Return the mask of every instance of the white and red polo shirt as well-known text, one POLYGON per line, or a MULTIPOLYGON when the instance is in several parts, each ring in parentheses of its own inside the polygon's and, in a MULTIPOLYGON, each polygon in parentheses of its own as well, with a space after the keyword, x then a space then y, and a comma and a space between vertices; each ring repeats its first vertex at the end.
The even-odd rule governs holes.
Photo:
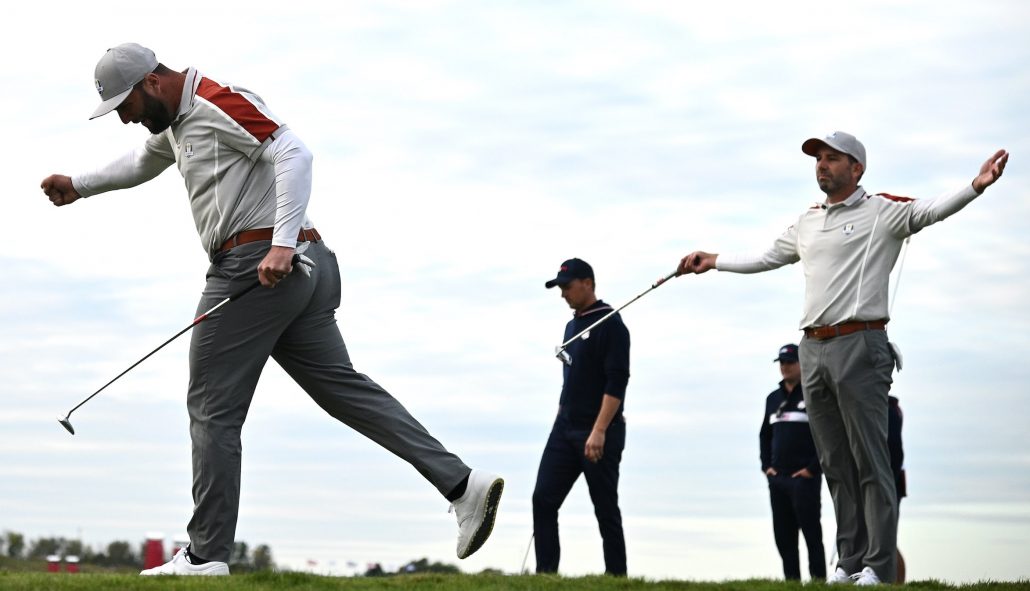
POLYGON ((305 213, 311 186, 310 154, 300 142, 266 106, 260 97, 246 89, 217 82, 190 68, 187 73, 177 116, 167 130, 149 137, 142 148, 95 172, 74 177, 73 183, 82 196, 89 196, 106 191, 133 186, 150 179, 174 163, 184 179, 196 227, 205 250, 213 257, 227 239, 243 230, 274 227, 273 244, 294 247, 300 229, 312 227, 305 213), (286 166, 281 163, 299 152, 305 157, 286 166), (268 148, 281 137, 283 144, 268 148))
POLYGON ((850 321, 870 321, 888 318, 888 280, 905 238, 957 212, 978 196, 970 184, 956 192, 931 200, 917 200, 883 194, 869 195, 861 186, 844 201, 833 204, 817 203, 800 216, 796 224, 790 227, 761 255, 719 255, 715 263, 718 270, 741 273, 761 272, 802 261, 807 291, 800 328, 828 326, 850 321))

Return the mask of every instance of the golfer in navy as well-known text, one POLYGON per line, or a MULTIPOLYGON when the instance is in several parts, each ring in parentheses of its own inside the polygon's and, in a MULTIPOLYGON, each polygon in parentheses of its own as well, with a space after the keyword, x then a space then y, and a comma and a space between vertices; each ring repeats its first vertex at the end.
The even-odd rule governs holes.
MULTIPOLYGON (((619 468, 626 435, 623 405, 629 374, 629 333, 618 313, 567 346, 568 362, 563 364, 563 384, 557 416, 542 456, 533 497, 534 533, 538 573, 557 573, 560 557, 558 511, 581 473, 585 476, 602 538, 606 574, 625 576, 627 571, 625 543, 618 500, 619 468)), ((564 262, 555 278, 545 283, 546 288, 560 287, 562 297, 574 311, 574 317, 566 325, 563 343, 612 311, 612 307, 596 298, 593 268, 584 261, 575 258, 564 262)))

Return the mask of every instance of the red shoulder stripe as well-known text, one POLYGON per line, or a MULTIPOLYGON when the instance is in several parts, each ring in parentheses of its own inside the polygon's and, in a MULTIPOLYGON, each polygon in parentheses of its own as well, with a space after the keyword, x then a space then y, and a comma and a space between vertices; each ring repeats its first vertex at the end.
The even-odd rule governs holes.
POLYGON ((259 142, 263 142, 279 128, 279 124, 265 116, 253 103, 241 94, 235 92, 227 86, 223 86, 205 77, 202 78, 197 90, 197 95, 214 104, 239 124, 259 142))
POLYGON ((902 196, 897 196, 884 193, 879 193, 875 195, 892 201, 899 202, 908 202, 913 201, 916 199, 902 196))

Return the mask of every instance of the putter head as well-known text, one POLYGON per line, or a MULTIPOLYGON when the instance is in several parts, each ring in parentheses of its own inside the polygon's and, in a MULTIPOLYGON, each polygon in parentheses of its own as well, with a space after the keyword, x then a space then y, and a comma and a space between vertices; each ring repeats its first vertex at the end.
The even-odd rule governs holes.
POLYGON ((561 346, 557 346, 555 349, 555 356, 564 364, 570 366, 572 365, 571 357, 567 351, 561 346))
POLYGON ((74 435, 75 432, 70 422, 69 417, 60 418, 59 416, 58 421, 70 434, 74 435))

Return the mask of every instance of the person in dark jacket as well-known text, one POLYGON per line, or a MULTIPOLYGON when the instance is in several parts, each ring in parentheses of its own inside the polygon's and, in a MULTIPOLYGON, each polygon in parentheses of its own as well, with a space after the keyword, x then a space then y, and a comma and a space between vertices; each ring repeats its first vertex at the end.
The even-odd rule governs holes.
POLYGON ((822 474, 810 429, 800 381, 801 377, 797 345, 789 344, 780 348, 777 359, 783 379, 778 388, 767 396, 760 434, 760 449, 761 469, 767 477, 773 516, 774 535, 781 558, 786 579, 801 580, 798 529, 804 534, 809 558, 809 572, 812 580, 823 580, 827 577, 820 519, 822 474))
MULTIPOLYGON (((619 314, 615 313, 603 323, 569 344, 565 350, 568 354, 563 365, 563 383, 557 415, 541 459, 532 500, 537 573, 554 573, 558 570, 560 555, 558 511, 581 473, 585 476, 602 539, 606 574, 620 576, 627 575, 626 549, 618 498, 619 469, 626 436, 623 402, 629 377, 629 333, 619 314)), ((544 283, 548 289, 560 285, 562 297, 574 312, 573 319, 565 326, 564 343, 611 312, 613 308, 596 297, 594 273, 590 265, 580 259, 571 259, 564 262, 555 278, 544 283)))
MULTIPOLYGON (((890 454, 890 463, 894 478, 900 518, 900 503, 903 497, 907 497, 907 487, 902 438, 903 413, 900 407, 898 398, 894 396, 889 396, 888 429, 888 446, 890 454)), ((904 583, 906 578, 906 564, 899 549, 896 554, 897 572, 895 583, 900 584, 904 583)))

